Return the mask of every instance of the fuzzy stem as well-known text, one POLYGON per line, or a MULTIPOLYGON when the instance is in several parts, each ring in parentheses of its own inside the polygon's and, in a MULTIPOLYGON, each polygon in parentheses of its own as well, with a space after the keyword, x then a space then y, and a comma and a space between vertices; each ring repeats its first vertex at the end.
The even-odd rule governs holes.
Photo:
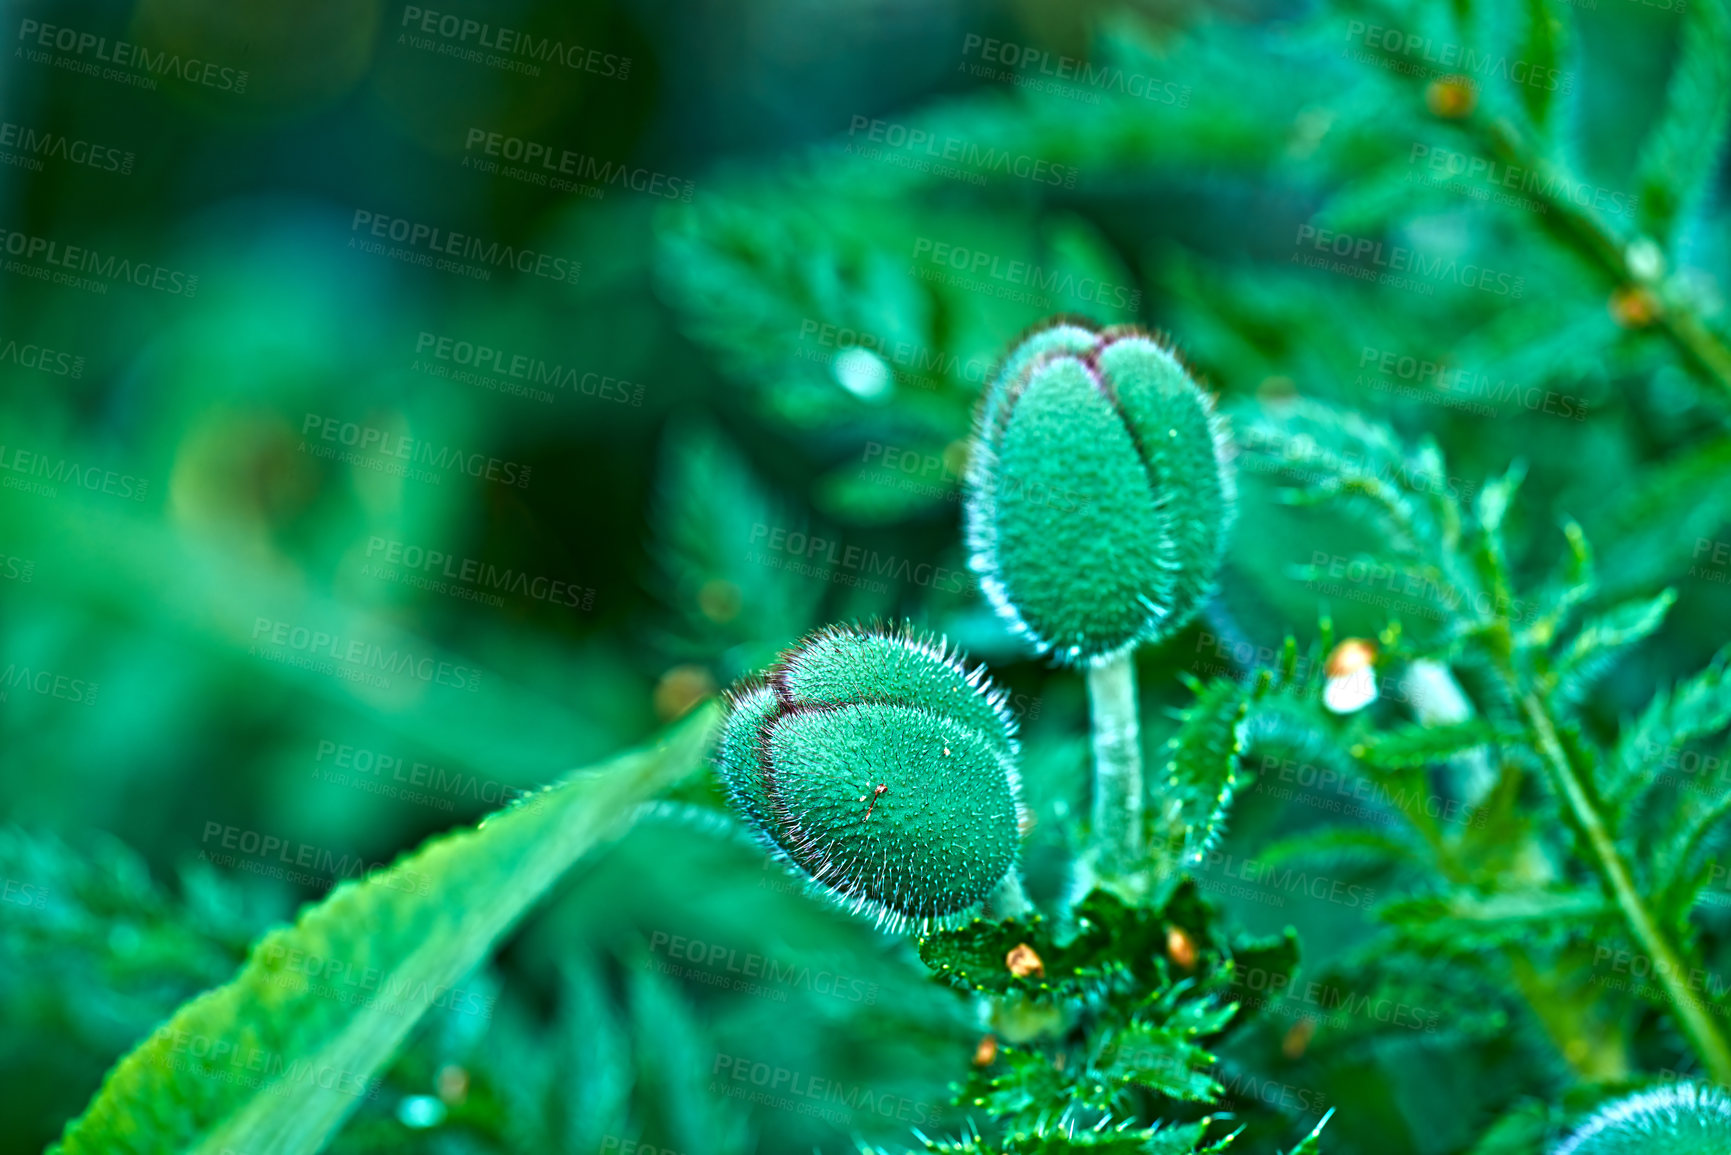
POLYGON ((1034 908, 1026 893, 1018 869, 1012 868, 998 884, 987 899, 987 908, 992 918, 1001 919, 1026 916, 1034 913, 1034 908))
POLYGON ((1731 1083, 1731 1047, 1701 1002, 1687 987, 1685 966, 1680 953, 1641 898, 1630 871, 1592 797, 1564 751, 1549 713, 1538 694, 1529 691, 1520 697, 1520 705, 1539 743, 1551 781, 1583 832, 1595 870, 1614 899, 1635 939, 1650 957, 1680 1025, 1687 1034, 1715 1083, 1731 1083))
POLYGON ((1092 815, 1093 850, 1096 869, 1103 881, 1135 887, 1129 876, 1144 864, 1143 783, 1136 674, 1131 651, 1088 668, 1087 681, 1091 713, 1095 776, 1092 815))

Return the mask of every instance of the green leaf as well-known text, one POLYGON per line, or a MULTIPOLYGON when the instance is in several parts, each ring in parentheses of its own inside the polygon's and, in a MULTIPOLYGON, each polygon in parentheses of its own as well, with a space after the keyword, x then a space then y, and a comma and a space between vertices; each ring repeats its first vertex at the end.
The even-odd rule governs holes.
POLYGON ((1573 519, 1565 519, 1562 528, 1569 551, 1569 555, 1558 573, 1551 578, 1539 595, 1537 601, 1545 610, 1520 634, 1523 645, 1548 646, 1568 619, 1574 608, 1594 595, 1599 589, 1591 545, 1583 529, 1573 519))
POLYGON ((1556 661, 1551 674, 1555 696, 1564 703, 1579 701, 1604 674, 1631 649, 1659 628, 1676 598, 1676 590, 1668 588, 1652 599, 1625 603, 1600 616, 1588 620, 1556 661))
POLYGON ((809 579, 795 563, 807 560, 773 544, 797 532, 804 542, 812 528, 766 490, 736 447, 711 426, 691 420, 672 426, 665 437, 657 481, 652 553, 658 563, 660 594, 683 617, 682 650, 697 658, 730 651, 739 664, 729 675, 766 665, 779 648, 814 627, 825 583, 809 579))
MULTIPOLYGON (((1228 1150, 1232 1136, 1207 1144, 1208 1119, 1193 1123, 1142 1127, 1126 1121, 1111 1125, 1104 1121, 1095 1127, 1083 1127, 1070 1120, 1041 1119, 1026 1130, 1019 1130, 996 1141, 974 1132, 959 1140, 925 1139, 923 1150, 938 1155, 1122 1155, 1210 1155, 1228 1150)), ((861 1147, 862 1155, 885 1155, 881 1148, 861 1147)))
POLYGON ((1243 686, 1225 679, 1217 679, 1200 690, 1196 702, 1184 712, 1177 731, 1167 745, 1172 754, 1167 764, 1166 786, 1157 806, 1160 817, 1174 832, 1167 844, 1180 847, 1179 860, 1186 865, 1198 864, 1221 833, 1228 808, 1240 781, 1240 767, 1249 697, 1243 686))
POLYGON ((1417 896, 1388 902, 1377 912, 1383 920, 1399 928, 1409 941, 1460 951, 1478 951, 1486 946, 1589 927, 1616 913, 1603 894, 1593 890, 1541 891, 1533 890, 1484 895, 1462 890, 1447 893, 1417 896))
POLYGON ((1513 600, 1509 587, 1508 569, 1504 539, 1504 521, 1524 479, 1527 468, 1523 462, 1515 461, 1503 476, 1487 480, 1475 503, 1475 510, 1482 532, 1473 555, 1481 577, 1496 606, 1510 605, 1513 600))
POLYGON ((1215 1064, 1215 1056, 1192 1041, 1192 1032, 1146 1023, 1132 1023, 1112 1037, 1103 1047, 1098 1068, 1101 1076, 1114 1090, 1137 1086, 1177 1100, 1212 1104, 1224 1090, 1210 1073, 1215 1064))
POLYGON ((1517 84, 1518 93, 1529 118, 1542 135, 1549 136, 1554 126, 1552 121, 1559 93, 1565 87, 1561 80, 1570 42, 1569 9, 1558 0, 1525 0, 1524 25, 1517 47, 1517 55, 1528 67, 1530 82, 1517 84), (1538 82, 1539 77, 1554 78, 1555 84, 1538 82))
POLYGON ((1297 860, 1309 860, 1327 864, 1332 869, 1385 868, 1392 865, 1421 865, 1420 845, 1399 830, 1387 832, 1362 826, 1323 826, 1268 845, 1257 851, 1257 862, 1271 867, 1297 860))
POLYGON ((1250 409, 1235 418, 1236 442, 1244 454, 1242 470, 1284 476, 1296 484, 1284 495, 1291 504, 1317 504, 1339 500, 1350 510, 1367 514, 1372 526, 1382 533, 1388 548, 1398 554, 1433 559, 1451 540, 1448 523, 1451 486, 1439 454, 1429 444, 1410 452, 1387 426, 1355 413, 1304 399, 1281 407, 1276 413, 1250 409))
POLYGON ((693 771, 710 741, 720 710, 708 704, 653 747, 568 776, 563 782, 500 811, 474 828, 440 836, 381 872, 337 887, 325 900, 304 910, 294 926, 278 928, 260 939, 234 980, 187 1003, 111 1071, 87 1110, 68 1126, 55 1151, 71 1154, 246 1152, 250 1155, 289 1155, 320 1150, 373 1086, 372 1081, 420 1018, 437 1003, 457 1008, 464 1000, 460 985, 518 919, 585 854, 616 833, 632 808, 693 771))
POLYGON ((1031 995, 1049 993, 1060 979, 1073 976, 1059 974, 1060 958, 1052 930, 1042 916, 1036 914, 1028 918, 1013 918, 996 922, 977 917, 958 929, 938 932, 919 939, 918 949, 922 961, 943 981, 960 989, 1001 994, 1012 990, 1031 995), (1030 973, 1019 976, 1011 972, 1006 962, 1010 951, 1025 943, 1043 960, 1045 975, 1030 973))
POLYGON ((1656 884, 1655 904, 1663 915, 1682 921, 1712 878, 1714 862, 1695 864, 1699 852, 1731 811, 1731 792, 1722 788, 1716 794, 1688 788, 1677 792, 1676 801, 1666 815, 1668 831, 1649 852, 1656 884))
POLYGON ((1352 747, 1353 755, 1372 768, 1385 771, 1423 767, 1440 762, 1483 745, 1500 743, 1505 737, 1486 721, 1477 718, 1457 723, 1437 726, 1410 725, 1367 735, 1352 747))
POLYGON ((1029 1049, 1006 1045, 999 1048, 995 1061, 988 1070, 975 1069, 958 1094, 958 1103, 983 1109, 1001 1120, 1031 1122, 1068 1107, 1082 1105, 1075 1100, 1076 1087, 1074 1079, 1058 1069, 1051 1056, 1029 1049))
POLYGON ((1731 112, 1731 15, 1725 0, 1692 0, 1683 16, 1680 55, 1669 84, 1661 116, 1643 146, 1637 168, 1638 222, 1645 231, 1664 244, 1673 240, 1707 194, 1725 142, 1727 119, 1731 112))
POLYGON ((1334 1114, 1334 1109, 1330 1108, 1306 1138, 1291 1150, 1287 1155, 1319 1155, 1321 1150, 1320 1143, 1320 1135, 1334 1114))
POLYGON ((1707 668, 1669 690, 1656 695, 1640 718, 1623 729, 1603 792, 1613 804, 1620 807, 1663 776, 1663 768, 1680 759, 1688 742, 1718 733, 1731 723, 1731 644, 1719 650, 1707 668))
POLYGON ((1175 976, 1168 962, 1169 936, 1175 929, 1187 935, 1197 954, 1195 973, 1214 975, 1216 965, 1230 957, 1244 964, 1288 974, 1296 964, 1296 942, 1284 937, 1244 941, 1229 948, 1212 928, 1217 916, 1190 879, 1179 882, 1161 907, 1132 906, 1106 890, 1094 890, 1073 908, 1078 934, 1060 946, 1054 927, 1041 916, 993 921, 978 917, 961 927, 931 934, 919 940, 919 954, 938 980, 962 990, 1002 995, 1014 993, 1042 1002, 1066 998, 1116 998, 1125 1009, 1146 1008, 1146 998, 1168 989, 1175 976), (1040 973, 1012 974, 1007 963, 1010 952, 1025 944, 1040 960, 1040 973))

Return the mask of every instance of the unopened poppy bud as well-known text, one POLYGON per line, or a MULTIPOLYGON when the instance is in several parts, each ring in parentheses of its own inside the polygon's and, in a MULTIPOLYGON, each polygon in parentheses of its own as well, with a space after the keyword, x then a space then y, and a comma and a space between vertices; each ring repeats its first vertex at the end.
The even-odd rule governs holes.
POLYGON ((1718 1155, 1731 1151, 1731 1098, 1713 1089, 1685 1083, 1648 1090, 1613 1102, 1601 1110, 1554 1151, 1553 1155, 1718 1155))
POLYGON ((966 516, 970 563, 995 609, 1040 651, 1077 665, 1109 660, 1140 643, 1167 638, 1190 620, 1213 591, 1234 499, 1223 423, 1174 354, 1153 337, 1128 326, 1097 331, 1081 323, 1062 320, 1035 331, 1015 346, 985 389, 968 470, 966 516))
POLYGON ((734 804, 771 850, 811 877, 821 892, 891 927, 949 925, 975 909, 1017 863, 1020 812, 1012 719, 981 668, 970 670, 941 643, 908 631, 837 627, 820 631, 785 652, 765 680, 733 691, 715 762, 734 804))

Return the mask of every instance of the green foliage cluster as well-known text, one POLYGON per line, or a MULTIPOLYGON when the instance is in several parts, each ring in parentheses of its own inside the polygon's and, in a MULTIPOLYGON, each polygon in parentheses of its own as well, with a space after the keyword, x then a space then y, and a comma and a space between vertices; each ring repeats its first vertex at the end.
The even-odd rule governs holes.
MULTIPOLYGON (((20 1150, 475 1152, 918 1150, 1548 1155, 1600 1108, 1673 1084, 1731 1084, 1726 899, 1731 563, 1716 558, 1731 517, 1731 351, 1720 302, 1731 233, 1719 196, 1731 92, 1731 11, 1725 3, 1335 3, 1289 13, 1128 4, 1074 29, 1057 17, 1005 33, 1085 55, 1097 81, 971 82, 913 112, 851 117, 797 155, 716 165, 691 203, 604 202, 568 210, 505 197, 491 211, 597 253, 580 293, 402 291, 391 324, 471 329, 504 348, 553 332, 627 376, 668 383, 645 410, 540 412, 456 393, 428 403, 403 385, 402 350, 354 320, 386 274, 329 268, 292 233, 219 222, 212 289, 171 323, 140 309, 66 397, 7 397, 0 440, 145 461, 158 484, 146 510, 5 494, 5 563, 39 557, 38 581, 7 586, 7 663, 98 672, 106 711, 74 719, 13 687, 0 719, 6 800, 28 825, 0 835, 4 1118, 20 1150), (969 576, 959 510, 973 410, 1005 344, 1054 312, 1160 328, 1219 402, 1237 454, 1238 518, 1212 602, 1187 629, 1140 655, 1148 894, 1072 889, 1089 844, 1087 706, 1079 674, 1050 667, 998 619, 969 576), (717 723, 706 706, 643 751, 540 790, 556 766, 598 762, 829 622, 912 619, 989 663, 1020 726, 1026 886, 1035 908, 906 941, 814 901, 741 831, 704 762, 717 723), (354 396, 425 438, 475 437, 535 469, 533 497, 406 488, 305 454, 298 431, 310 410, 356 416, 354 396), (580 565, 602 608, 579 624, 534 601, 495 614, 366 572, 371 541, 427 541, 543 574, 580 565), (475 691, 351 685, 260 653, 258 626, 291 619, 480 669, 475 691), (200 860, 213 817, 356 848, 385 865, 323 891, 200 860), (477 785, 425 814, 373 792, 302 781, 318 742, 402 751, 477 785), (1338 711, 1330 662, 1346 639, 1375 643, 1375 702, 1338 711), (896 144, 920 132, 954 163, 896 144)), ((79 332, 77 309, 24 299, 18 324, 79 332)))

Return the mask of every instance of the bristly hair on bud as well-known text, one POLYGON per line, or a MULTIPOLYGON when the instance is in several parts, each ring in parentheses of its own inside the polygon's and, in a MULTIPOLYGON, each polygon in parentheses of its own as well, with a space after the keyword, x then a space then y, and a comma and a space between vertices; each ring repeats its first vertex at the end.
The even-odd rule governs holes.
POLYGON ((818 631, 784 652, 762 680, 747 681, 728 694, 729 709, 714 760, 734 806, 771 852, 807 876, 817 892, 876 919, 881 928, 926 930, 955 925, 972 915, 1018 863, 1021 820, 1014 720, 981 666, 970 669, 947 642, 903 627, 832 626, 818 631))
POLYGON ((1731 1098, 1719 1090, 1690 1083, 1657 1087, 1619 1100, 1602 1109, 1557 1148, 1552 1155, 1725 1155, 1731 1151, 1731 1098))
POLYGON ((1213 591, 1236 501, 1225 422, 1169 347, 1156 337, 1132 327, 1097 328, 1085 321, 1060 318, 1034 329, 1014 346, 985 388, 966 475, 966 533, 970 563, 990 604, 1038 651, 1075 666, 1111 661, 1136 645, 1168 638, 1192 619, 1213 591))

